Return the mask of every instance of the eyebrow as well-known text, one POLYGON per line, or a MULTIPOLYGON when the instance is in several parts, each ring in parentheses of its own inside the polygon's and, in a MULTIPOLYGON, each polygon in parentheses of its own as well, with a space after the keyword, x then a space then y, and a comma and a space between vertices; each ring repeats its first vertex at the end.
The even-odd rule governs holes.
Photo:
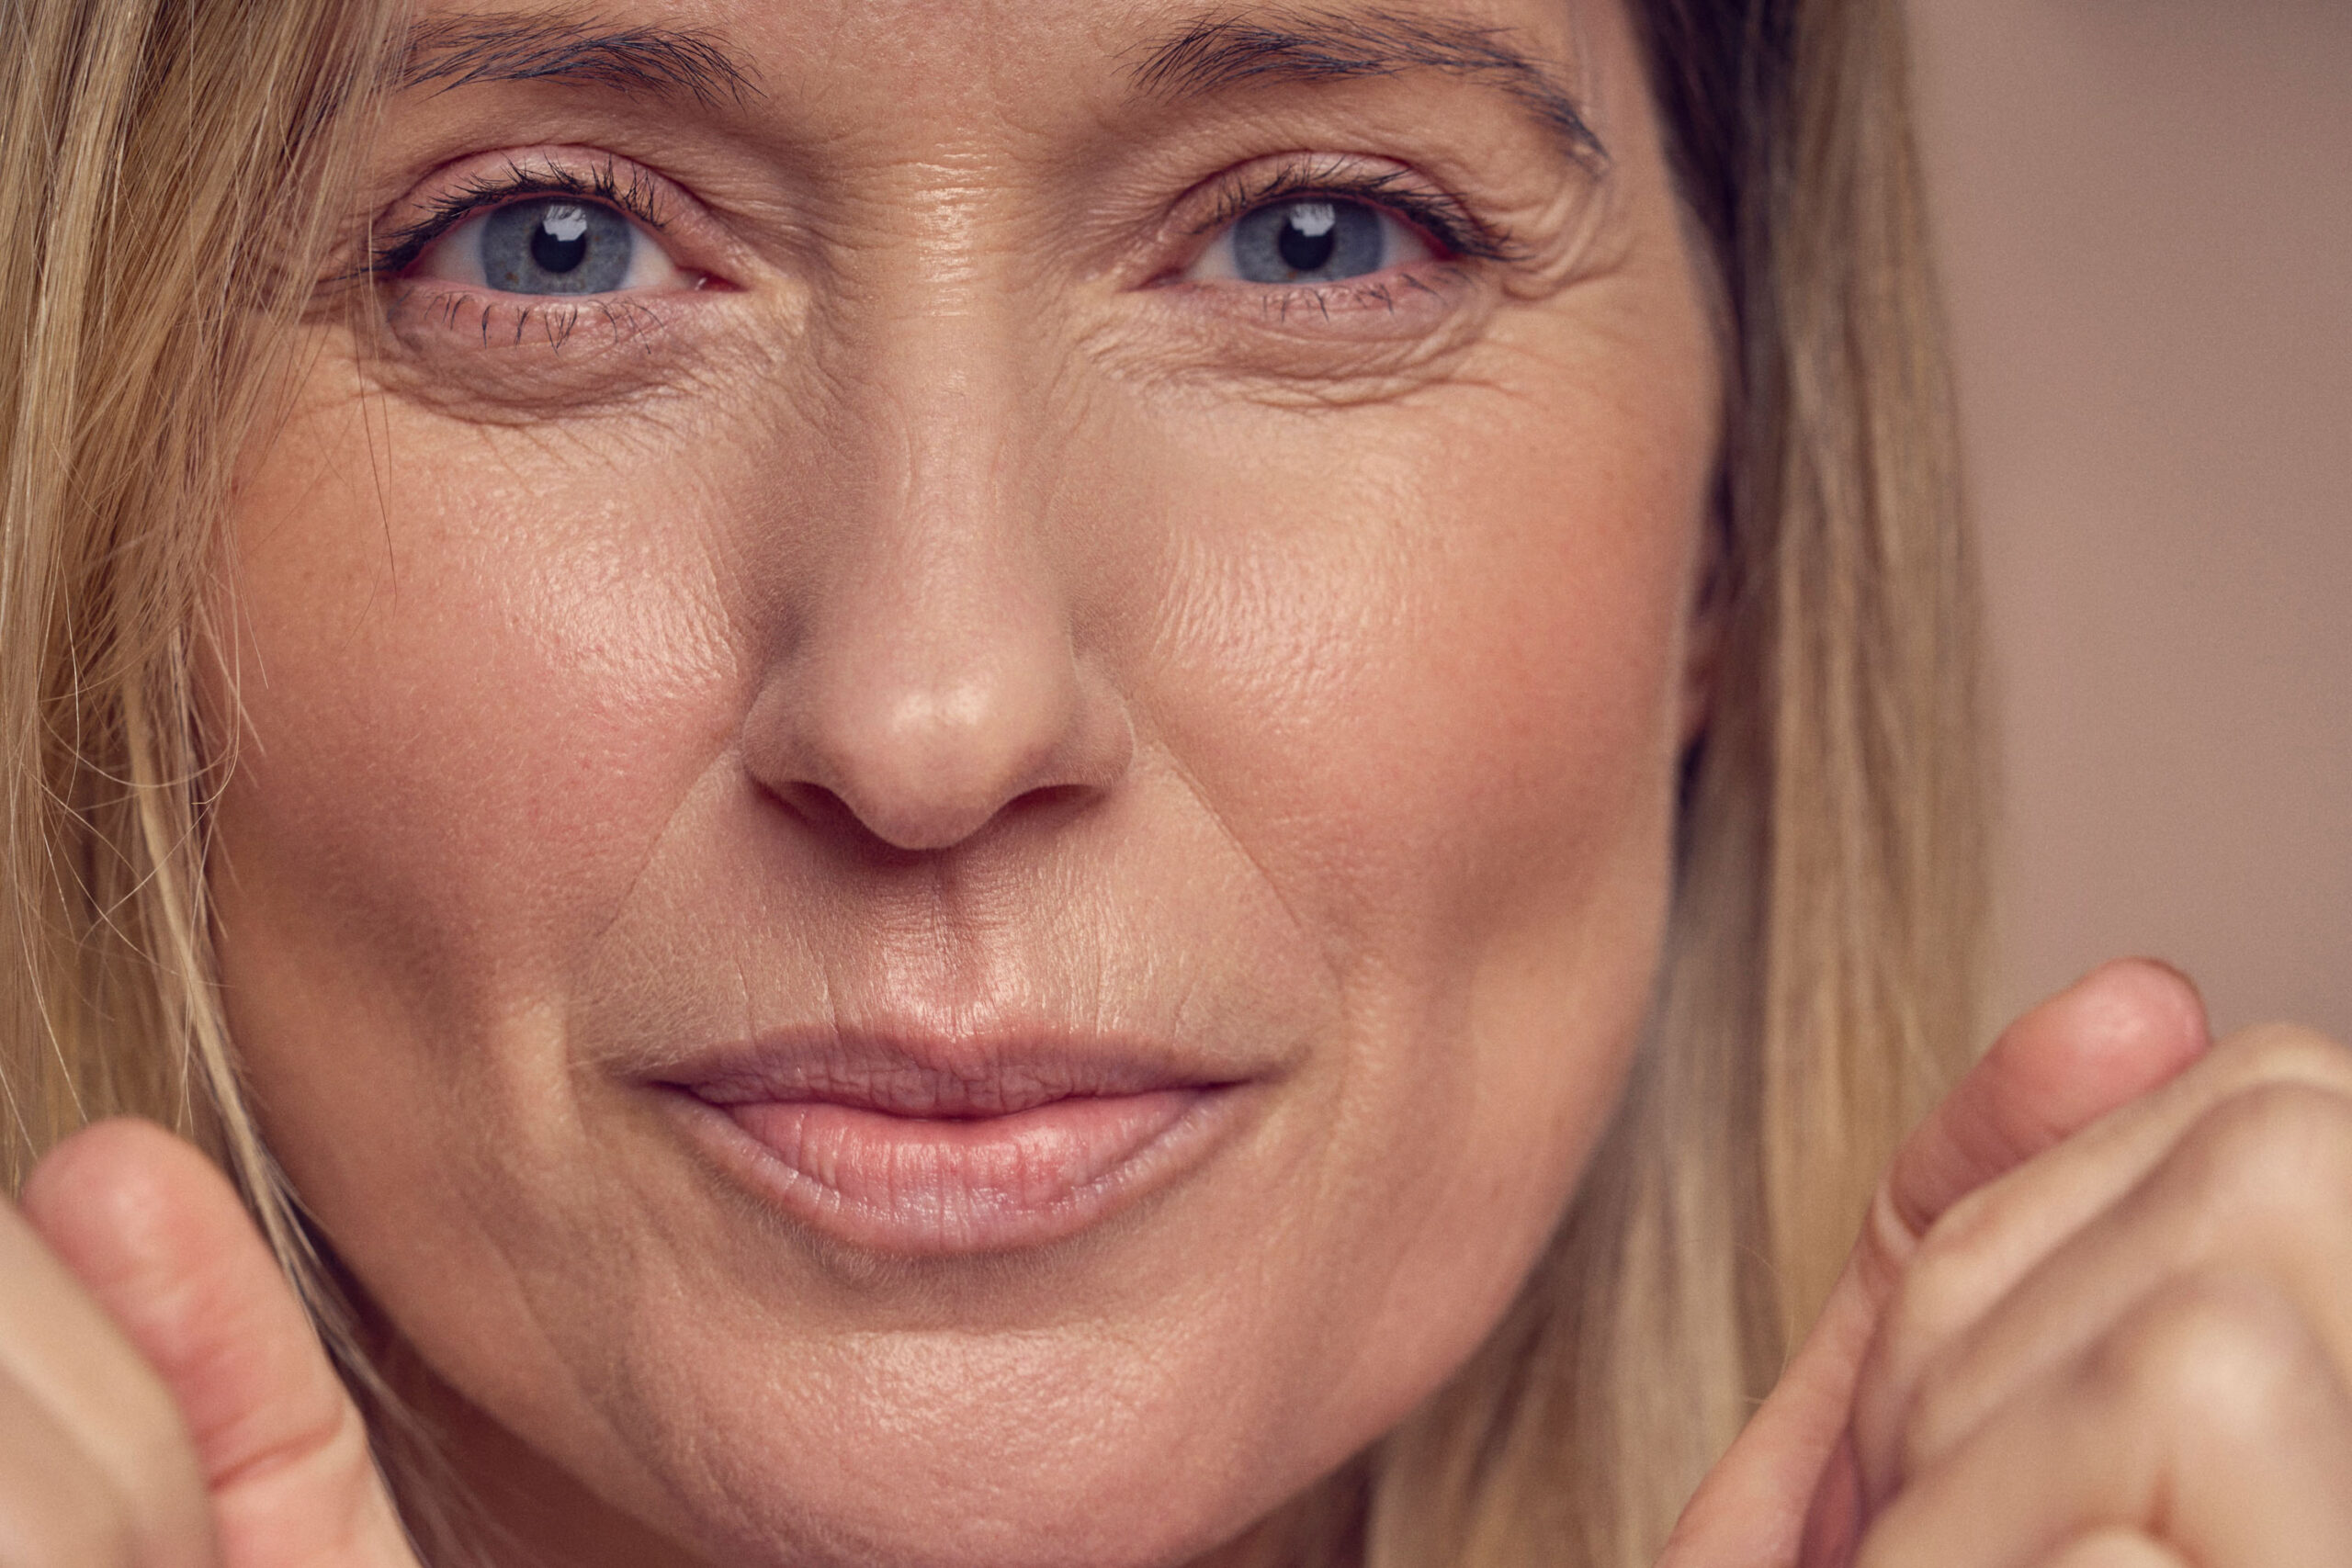
POLYGON ((1399 75, 1416 70, 1432 70, 1468 78, 1498 88, 1515 99, 1559 140, 1580 163, 1606 163, 1608 154, 1574 96, 1545 64, 1510 43, 1506 30, 1392 9, 1348 13, 1318 9, 1286 9, 1211 17, 1195 22, 1153 45, 1132 75, 1140 89, 1177 96, 1204 95, 1241 85, 1306 84, 1399 75))
POLYGON ((544 13, 466 15, 424 21, 411 30, 396 80, 401 88, 435 85, 437 91, 492 82, 557 82, 664 97, 690 96, 698 103, 740 102, 753 91, 750 69, 703 32, 650 26, 614 26, 544 13))

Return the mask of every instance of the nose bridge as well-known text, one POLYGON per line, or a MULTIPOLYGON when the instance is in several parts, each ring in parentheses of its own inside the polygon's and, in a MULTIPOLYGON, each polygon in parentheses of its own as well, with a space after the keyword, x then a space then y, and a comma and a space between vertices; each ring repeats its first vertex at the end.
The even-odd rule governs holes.
MULTIPOLYGON (((834 452, 853 470, 836 491, 853 500, 840 589, 815 608, 818 622, 838 619, 875 632, 906 671, 920 654, 937 663, 999 664, 1012 646, 1035 641, 1068 644, 1067 588, 1052 580, 1037 503, 1035 416, 1023 386, 1017 325, 960 252, 936 253, 921 248, 875 288, 872 306, 850 338, 834 452)), ((937 679, 955 684, 955 672, 943 670, 937 679)))
POLYGON ((860 348, 859 391, 849 399, 846 418, 863 433, 845 432, 844 451, 873 442, 874 513, 861 532, 878 550, 907 552, 910 565, 959 557, 967 567, 1037 546, 1036 521, 1022 496, 1026 472, 1023 434, 1029 421, 1012 324, 976 285, 933 283, 877 321, 860 348))
POLYGON ((1044 530, 1040 410, 1023 368, 1020 322, 967 255, 928 254, 920 244, 876 268, 835 338, 829 455, 838 482, 822 487, 847 513, 827 521, 836 546, 808 598, 802 630, 762 695, 752 751, 755 772, 789 804, 830 796, 875 836, 902 849, 938 850, 968 839, 1011 804, 1042 790, 1102 787, 1125 766, 1125 716, 1081 668, 1072 635, 1072 584, 1059 580, 1044 530))

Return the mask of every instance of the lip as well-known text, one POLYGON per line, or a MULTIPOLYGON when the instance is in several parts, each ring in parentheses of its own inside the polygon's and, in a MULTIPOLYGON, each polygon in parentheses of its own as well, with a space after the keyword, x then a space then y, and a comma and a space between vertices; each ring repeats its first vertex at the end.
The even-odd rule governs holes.
POLYGON ((1231 1133, 1242 1083, 1183 1065, 1172 1053, 1125 1041, 1031 1036, 1015 1038, 830 1034, 767 1037, 670 1066, 651 1079, 728 1174, 804 1225, 863 1250, 910 1256, 978 1254, 1039 1247, 1080 1234, 1198 1168, 1231 1133))

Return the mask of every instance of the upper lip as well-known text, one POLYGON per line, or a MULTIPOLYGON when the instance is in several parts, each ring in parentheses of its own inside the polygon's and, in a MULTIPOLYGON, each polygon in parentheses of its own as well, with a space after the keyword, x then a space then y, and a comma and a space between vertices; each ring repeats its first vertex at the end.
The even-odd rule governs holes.
POLYGON ((1209 1089, 1234 1083, 1246 1074, 1209 1070, 1148 1041, 1035 1031, 950 1035, 919 1032, 776 1032, 708 1051, 650 1075, 653 1081, 720 1107, 756 1103, 829 1103, 910 1118, 975 1119, 1006 1116, 1071 1098, 1131 1096, 1179 1089, 1209 1089))

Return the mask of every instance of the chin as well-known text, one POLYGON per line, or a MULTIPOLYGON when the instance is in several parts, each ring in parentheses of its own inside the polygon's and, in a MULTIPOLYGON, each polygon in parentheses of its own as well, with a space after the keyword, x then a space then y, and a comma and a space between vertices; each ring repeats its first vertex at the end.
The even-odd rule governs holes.
POLYGON ((880 1412, 865 1439, 828 1450, 779 1451, 779 1439, 741 1432, 728 1454, 696 1454, 700 1548, 712 1562, 790 1568, 1173 1568, 1211 1553, 1313 1480, 1315 1474, 1235 1462, 1259 1447, 1260 1433, 1234 1433, 1232 1443, 1142 1422, 1116 1431, 1132 1416, 1116 1399, 1098 1394, 1097 1405, 1018 1439, 995 1429, 936 1441, 911 1437, 880 1412))

